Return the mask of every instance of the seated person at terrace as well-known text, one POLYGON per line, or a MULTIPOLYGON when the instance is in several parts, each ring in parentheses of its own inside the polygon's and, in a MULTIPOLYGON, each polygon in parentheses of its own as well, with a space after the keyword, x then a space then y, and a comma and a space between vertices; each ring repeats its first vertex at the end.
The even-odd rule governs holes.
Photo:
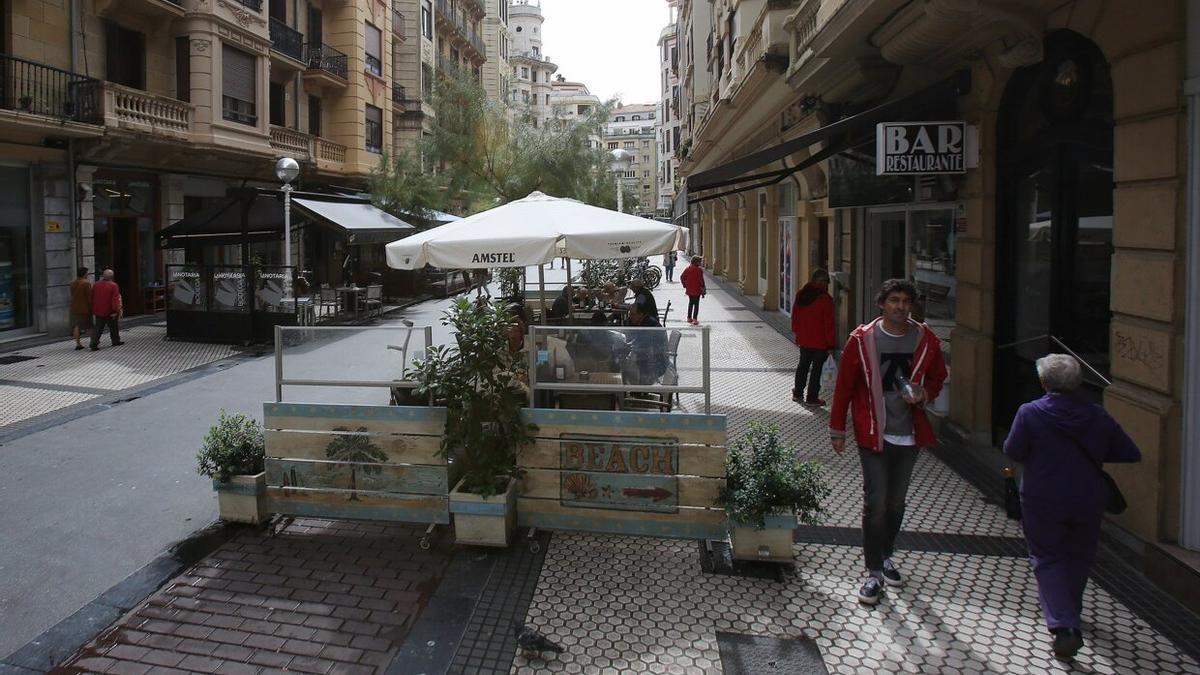
POLYGON ((649 289, 645 287, 643 282, 640 278, 636 278, 630 281, 629 288, 634 294, 630 304, 638 304, 642 305, 647 313, 657 317, 658 312, 655 298, 649 289))
MULTIPOLYGON (((628 337, 632 355, 637 359, 637 384, 647 385, 655 383, 665 372, 668 364, 667 347, 667 340, 664 330, 640 330, 631 332, 628 337)), ((629 326, 641 328, 661 328, 657 315, 649 312, 644 303, 636 302, 629 307, 629 326)))
POLYGON ((565 318, 570 314, 571 304, 568 300, 568 293, 571 289, 571 285, 566 285, 559 295, 554 301, 552 306, 548 313, 548 317, 554 319, 565 318))
POLYGON ((618 287, 614 282, 607 282, 599 293, 599 300, 603 303, 613 306, 622 304, 627 293, 627 288, 623 287, 618 287))

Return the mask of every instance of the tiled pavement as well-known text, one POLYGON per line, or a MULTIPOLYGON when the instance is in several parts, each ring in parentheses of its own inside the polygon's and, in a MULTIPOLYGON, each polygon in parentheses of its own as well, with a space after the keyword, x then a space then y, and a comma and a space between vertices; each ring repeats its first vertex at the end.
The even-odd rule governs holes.
POLYGON ((227 345, 165 341, 165 323, 134 325, 121 331, 123 346, 111 347, 107 336, 102 337, 100 350, 96 353, 86 350, 76 351, 70 338, 0 354, 0 421, 0 432, 26 421, 70 406, 98 399, 232 356, 236 352, 227 345))
POLYGON ((298 519, 272 539, 265 531, 249 529, 185 572, 60 666, 62 673, 166 673, 189 672, 244 673, 304 672, 309 673, 372 673, 386 665, 447 564, 446 546, 423 551, 416 544, 424 530, 416 526, 298 519))
MULTIPOLYGON (((697 542, 555 532, 543 557, 513 551, 494 565, 473 604, 453 596, 428 617, 419 613, 451 556, 472 555, 439 539, 431 553, 416 549, 417 528, 300 521, 275 539, 247 532, 158 593, 67 664, 73 672, 149 672, 153 663, 184 670, 369 672, 400 646, 403 631, 413 630, 403 649, 448 649, 441 672, 589 673, 626 672, 721 673, 722 653, 717 633, 813 639, 829 672, 844 673, 1199 673, 1196 617, 1182 613, 1109 556, 1103 556, 1085 600, 1085 648, 1072 668, 1052 660, 1018 526, 1006 520, 1000 509, 933 455, 924 454, 917 466, 899 558, 911 581, 874 608, 862 607, 853 597, 862 573, 856 514, 862 502, 856 456, 836 457, 826 450, 826 413, 794 405, 788 394, 795 355, 789 341, 713 283, 701 316, 712 326, 714 411, 729 415, 732 439, 754 420, 772 422, 806 456, 822 461, 834 489, 825 526, 797 530, 796 568, 780 580, 705 573, 697 542), (543 661, 516 654, 509 627, 520 618, 565 646, 565 654, 543 661), (450 621, 461 622, 453 638, 437 634, 450 621), (389 586, 399 576, 406 586, 389 586)), ((681 350, 680 367, 697 366, 697 354, 681 350)), ((658 291, 659 298, 681 299, 677 284, 658 291)), ((685 398, 684 409, 699 410, 701 398, 685 398)), ((388 672, 407 672, 396 661, 388 672)))

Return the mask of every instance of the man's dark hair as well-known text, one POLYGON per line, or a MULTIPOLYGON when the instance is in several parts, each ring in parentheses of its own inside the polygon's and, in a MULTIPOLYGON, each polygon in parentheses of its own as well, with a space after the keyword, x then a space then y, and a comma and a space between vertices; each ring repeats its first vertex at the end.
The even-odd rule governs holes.
POLYGON ((900 292, 908 295, 910 301, 915 301, 917 298, 917 292, 914 284, 908 280, 900 278, 888 279, 883 283, 876 297, 876 304, 879 305, 884 303, 888 296, 894 293, 900 292))
POLYGON ((88 274, 88 270, 89 271, 87 267, 79 267, 77 276, 80 277, 84 277, 88 274))

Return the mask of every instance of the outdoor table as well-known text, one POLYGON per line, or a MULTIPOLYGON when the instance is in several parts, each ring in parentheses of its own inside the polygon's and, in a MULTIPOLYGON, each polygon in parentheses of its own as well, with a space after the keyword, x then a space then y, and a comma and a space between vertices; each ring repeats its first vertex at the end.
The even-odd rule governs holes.
POLYGON ((348 286, 350 287, 340 287, 335 290, 346 299, 342 303, 343 308, 352 307, 356 320, 365 299, 366 287, 348 286))

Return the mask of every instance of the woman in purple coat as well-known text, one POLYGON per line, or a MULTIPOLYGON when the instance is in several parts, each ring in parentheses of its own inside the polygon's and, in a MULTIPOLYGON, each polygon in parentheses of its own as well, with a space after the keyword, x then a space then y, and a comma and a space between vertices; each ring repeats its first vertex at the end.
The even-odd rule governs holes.
POLYGON ((1019 407, 1004 446, 1005 454, 1023 464, 1020 493, 1023 512, 1023 527, 1038 588, 1043 616, 1053 636, 1053 654, 1060 659, 1071 659, 1083 645, 1080 620, 1083 594, 1097 545, 1108 490, 1098 467, 1105 462, 1137 462, 1142 458, 1139 449, 1103 407, 1082 401, 1072 394, 1081 383, 1080 365, 1073 357, 1053 353, 1036 361, 1037 374, 1047 395, 1019 407))

